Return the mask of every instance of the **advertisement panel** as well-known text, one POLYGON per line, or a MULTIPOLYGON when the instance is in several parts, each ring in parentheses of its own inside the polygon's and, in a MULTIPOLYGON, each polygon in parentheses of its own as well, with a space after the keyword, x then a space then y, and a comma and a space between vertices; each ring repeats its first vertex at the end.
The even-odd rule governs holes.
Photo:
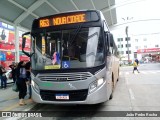
MULTIPOLYGON (((8 66, 13 62, 15 62, 15 36, 14 27, 5 23, 1 22, 0 23, 0 64, 4 66, 6 69, 10 69, 9 68, 8 66)), ((22 31, 20 31, 19 38, 19 45, 20 55, 19 53, 20 57, 19 56, 21 62, 23 60, 25 61, 29 61, 29 57, 25 56, 22 52, 21 54, 22 46, 21 47, 22 42, 22 38, 21 37, 22 31)), ((30 38, 31 37, 27 36, 26 43, 25 51, 30 52, 30 38)))
POLYGON ((140 53, 149 53, 156 52, 160 52, 160 48, 148 48, 146 49, 138 49, 137 51, 138 55, 140 53))

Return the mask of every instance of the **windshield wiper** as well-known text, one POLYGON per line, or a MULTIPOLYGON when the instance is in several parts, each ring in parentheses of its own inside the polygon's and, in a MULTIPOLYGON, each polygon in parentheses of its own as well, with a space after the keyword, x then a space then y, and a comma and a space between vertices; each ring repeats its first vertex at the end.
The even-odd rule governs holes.
POLYGON ((71 38, 70 43, 71 46, 73 41, 74 41, 82 27, 83 23, 81 23, 76 30, 75 35, 71 38))

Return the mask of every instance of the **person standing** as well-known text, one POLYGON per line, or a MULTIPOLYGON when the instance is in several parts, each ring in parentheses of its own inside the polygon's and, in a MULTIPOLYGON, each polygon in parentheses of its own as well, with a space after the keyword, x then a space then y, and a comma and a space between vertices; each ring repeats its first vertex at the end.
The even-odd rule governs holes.
POLYGON ((11 72, 13 81, 15 84, 16 78, 16 64, 14 63, 8 66, 10 67, 12 71, 11 72))
POLYGON ((138 67, 136 60, 135 60, 133 64, 133 74, 136 69, 139 74, 141 72, 139 72, 137 67, 138 67))
POLYGON ((29 95, 29 99, 31 99, 32 92, 31 89, 31 62, 27 62, 25 66, 26 70, 26 75, 28 82, 28 87, 29 95))
POLYGON ((6 71, 4 67, 2 66, 1 65, 0 72, 1 84, 1 88, 4 89, 6 89, 7 85, 7 78, 5 72, 6 74, 6 71))
POLYGON ((24 102, 24 98, 25 98, 27 92, 27 88, 26 84, 27 80, 26 74, 25 63, 24 61, 20 61, 18 64, 17 69, 16 76, 17 74, 17 81, 16 81, 19 92, 19 101, 20 99, 19 104, 20 106, 23 105, 27 104, 24 102))

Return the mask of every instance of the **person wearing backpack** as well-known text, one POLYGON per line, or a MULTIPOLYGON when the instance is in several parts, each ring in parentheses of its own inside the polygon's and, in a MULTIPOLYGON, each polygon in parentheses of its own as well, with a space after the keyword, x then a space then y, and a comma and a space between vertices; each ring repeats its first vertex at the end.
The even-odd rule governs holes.
POLYGON ((25 104, 24 99, 27 93, 27 84, 26 86, 27 79, 25 66, 25 62, 24 61, 20 61, 18 64, 16 73, 17 77, 17 81, 16 81, 19 92, 19 105, 21 106, 22 105, 26 105, 26 102, 25 104))
POLYGON ((133 64, 133 74, 136 69, 138 73, 140 73, 137 67, 138 67, 138 66, 136 59, 133 64))
POLYGON ((31 61, 27 62, 25 66, 26 70, 26 74, 28 82, 28 88, 29 94, 29 98, 30 100, 32 95, 31 82, 31 62, 29 62, 31 61))
POLYGON ((9 66, 11 69, 12 70, 10 74, 11 76, 8 77, 11 79, 13 79, 14 84, 16 81, 16 65, 17 64, 13 63, 10 65, 9 66))
POLYGON ((137 63, 137 67, 139 64, 139 60, 137 59, 135 59, 135 62, 137 63))

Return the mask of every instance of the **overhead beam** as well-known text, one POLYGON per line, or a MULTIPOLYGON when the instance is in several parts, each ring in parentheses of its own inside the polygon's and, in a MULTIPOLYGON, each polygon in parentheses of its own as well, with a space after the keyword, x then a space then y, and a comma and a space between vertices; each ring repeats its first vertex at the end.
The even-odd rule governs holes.
POLYGON ((20 30, 25 31, 29 31, 29 29, 25 28, 20 25, 17 25, 13 23, 2 18, 0 18, 0 21, 10 25, 13 26, 18 26, 20 30))
POLYGON ((76 9, 76 10, 80 10, 79 9, 75 3, 74 4, 73 0, 70 0, 70 1, 76 9))
POLYGON ((20 23, 31 13, 46 1, 44 0, 39 0, 37 1, 26 10, 28 11, 23 12, 14 22, 15 24, 19 24, 20 23))
POLYGON ((13 23, 6 20, 2 18, 0 18, 0 21, 6 23, 7 24, 9 24, 13 26, 16 24, 13 24, 13 23))
MULTIPOLYGON (((109 11, 111 19, 111 23, 113 26, 113 19, 111 11, 111 8, 109 11)), ((108 1, 108 5, 110 9, 110 2, 111 1, 107 0, 108 1)))
POLYGON ((7 0, 10 2, 20 8, 27 12, 27 11, 32 15, 37 18, 38 18, 40 17, 35 14, 29 11, 24 7, 16 2, 12 0, 7 0))
POLYGON ((90 0, 94 9, 96 9, 95 5, 93 1, 94 0, 90 0))
POLYGON ((49 2, 47 1, 49 0, 44 1, 54 10, 58 13, 60 12, 58 9, 49 2))

